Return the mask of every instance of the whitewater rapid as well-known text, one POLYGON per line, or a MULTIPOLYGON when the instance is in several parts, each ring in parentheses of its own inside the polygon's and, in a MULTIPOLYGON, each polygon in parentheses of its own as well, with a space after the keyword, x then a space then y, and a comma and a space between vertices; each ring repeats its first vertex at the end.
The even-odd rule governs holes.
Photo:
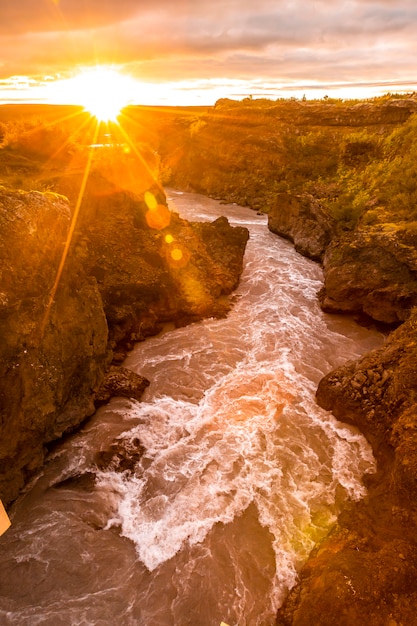
POLYGON ((0 578, 0 620, 2 624, 118 624, 152 626, 219 626, 221 621, 238 626, 273 626, 277 608, 297 578, 297 571, 317 541, 326 534, 345 501, 364 497, 363 474, 376 469, 369 445, 355 429, 342 424, 317 406, 313 397, 320 378, 332 368, 381 344, 384 338, 374 330, 362 328, 349 319, 322 314, 315 296, 323 283, 320 266, 298 255, 290 244, 267 231, 266 218, 246 208, 222 204, 198 195, 169 191, 169 206, 191 221, 211 220, 225 214, 233 224, 249 227, 250 233, 242 278, 227 319, 211 319, 166 332, 137 345, 123 365, 149 378, 151 382, 142 402, 114 399, 78 434, 56 450, 43 474, 15 507, 12 528, 0 541, 4 568, 0 578), (139 441, 145 451, 132 474, 97 469, 94 461, 97 451, 107 449, 115 439, 130 450, 139 441))

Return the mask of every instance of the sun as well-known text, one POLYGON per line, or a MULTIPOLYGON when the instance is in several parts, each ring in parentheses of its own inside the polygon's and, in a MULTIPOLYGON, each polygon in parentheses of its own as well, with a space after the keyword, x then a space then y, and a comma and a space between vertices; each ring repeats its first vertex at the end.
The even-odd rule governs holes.
POLYGON ((84 69, 70 80, 73 100, 80 104, 99 121, 107 122, 116 120, 122 109, 132 102, 134 94, 134 80, 114 69, 104 66, 97 66, 91 69, 84 69))

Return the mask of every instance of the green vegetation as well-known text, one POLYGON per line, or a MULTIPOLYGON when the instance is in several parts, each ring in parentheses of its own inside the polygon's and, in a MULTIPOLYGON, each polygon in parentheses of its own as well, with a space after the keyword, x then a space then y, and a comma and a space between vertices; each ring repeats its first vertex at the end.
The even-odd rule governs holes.
POLYGON ((417 220, 417 118, 413 115, 406 123, 378 139, 370 137, 369 132, 363 131, 359 137, 345 144, 345 156, 350 156, 341 160, 334 181, 338 189, 337 198, 324 198, 325 204, 334 215, 352 226, 359 222, 368 225, 389 221, 396 222, 417 220))
POLYGON ((106 145, 94 154, 93 166, 117 171, 130 170, 132 179, 138 176, 134 168, 149 168, 151 175, 163 184, 191 190, 268 212, 278 193, 312 194, 339 221, 342 228, 417 220, 417 121, 412 104, 417 110, 417 100, 408 96, 388 95, 366 101, 345 101, 329 98, 321 100, 258 100, 247 98, 240 102, 225 99, 219 100, 215 107, 129 107, 121 120, 123 131, 115 124, 101 126, 99 136, 94 137, 94 123, 87 113, 76 107, 18 106, 0 106, 0 183, 14 187, 47 189, 68 193, 66 181, 71 173, 82 171, 89 145, 94 142, 106 145))
MULTIPOLYGON (((276 102, 246 98, 240 102, 223 99, 211 110, 192 117, 180 116, 165 132, 159 146, 163 167, 169 167, 165 183, 191 189, 226 200, 234 201, 268 213, 277 193, 284 191, 297 194, 308 193, 320 200, 323 205, 340 223, 342 227, 350 229, 360 223, 366 224, 416 219, 417 196, 416 155, 417 145, 415 116, 411 114, 410 97, 389 94, 369 101, 344 101, 327 98, 321 101, 280 100, 276 102)), ((417 101, 412 102, 417 110, 417 101)))

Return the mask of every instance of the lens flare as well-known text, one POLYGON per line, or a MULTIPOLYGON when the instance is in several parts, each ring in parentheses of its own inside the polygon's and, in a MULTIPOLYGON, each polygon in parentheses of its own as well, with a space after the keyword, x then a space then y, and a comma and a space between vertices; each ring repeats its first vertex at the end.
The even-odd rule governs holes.
POLYGON ((157 230, 161 230, 169 226, 171 219, 171 215, 169 210, 166 206, 162 205, 157 205, 156 207, 148 210, 145 216, 148 226, 153 229, 157 230))
POLYGON ((171 256, 174 261, 179 261, 183 258, 183 254, 181 250, 178 248, 174 248, 171 252, 171 256))
MULTIPOLYGON (((43 338, 58 288, 69 252, 76 226, 79 214, 87 184, 91 169, 93 156, 93 150, 90 149, 82 180, 81 185, 72 217, 70 226, 57 272, 54 284, 50 293, 43 320, 41 326, 41 338, 43 338)), ((93 144, 95 143, 98 135, 99 125, 97 121, 95 129, 93 144)))
POLYGON ((156 199, 153 193, 149 191, 146 191, 144 195, 144 200, 149 210, 154 210, 156 209, 158 204, 156 199))

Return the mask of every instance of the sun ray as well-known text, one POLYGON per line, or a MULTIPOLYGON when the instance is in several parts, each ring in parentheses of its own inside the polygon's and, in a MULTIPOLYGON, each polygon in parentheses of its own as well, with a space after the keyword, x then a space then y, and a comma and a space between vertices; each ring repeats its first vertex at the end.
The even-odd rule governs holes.
MULTIPOLYGON (((77 200, 72 217, 64 248, 53 286, 50 293, 43 320, 41 326, 41 340, 43 338, 51 311, 56 295, 65 265, 75 229, 91 168, 94 151, 94 149, 90 148, 87 161, 82 180, 77 200)), ((95 134, 95 139, 97 139, 100 123, 97 120, 95 134)))
POLYGON ((155 185, 163 194, 164 192, 162 186, 156 178, 154 173, 144 159, 142 155, 137 148, 135 144, 131 139, 120 121, 118 121, 117 126, 126 142, 129 148, 136 156, 144 167, 148 174, 149 174, 155 185))
MULTIPOLYGON (((80 120, 81 122, 65 139, 60 146, 58 146, 55 150, 49 157, 45 165, 49 163, 54 161, 58 156, 71 142, 74 138, 80 134, 80 132, 91 124, 91 116, 86 116, 84 120, 80 120)), ((57 126, 62 125, 65 121, 69 121, 74 118, 86 113, 83 111, 57 120, 45 126, 45 128, 57 126)), ((96 120, 94 127, 93 136, 95 136, 97 131, 96 130, 96 126, 100 126, 99 125, 96 120)))
POLYGON ((113 124, 120 133, 128 148, 135 156, 144 168, 151 180, 152 187, 159 190, 164 193, 161 185, 151 168, 122 124, 123 115, 119 115, 121 119, 104 120, 92 110, 87 109, 91 116, 80 125, 76 132, 85 127, 91 119, 95 119, 94 132, 94 136, 89 146, 88 156, 76 202, 64 248, 56 274, 54 283, 49 295, 47 304, 41 327, 41 341, 44 335, 59 286, 67 259, 78 219, 92 165, 95 148, 100 132, 104 125, 113 124))
MULTIPOLYGON (((53 152, 48 153, 47 158, 44 164, 44 168, 48 163, 53 161, 60 153, 80 132, 84 128, 91 123, 91 117, 83 110, 79 107, 77 111, 45 121, 40 125, 37 120, 30 119, 26 122, 22 131, 19 131, 18 142, 24 140, 33 150, 33 140, 37 135, 43 131, 49 131, 51 132, 55 129, 64 129, 63 133, 65 136, 65 128, 72 128, 66 124, 80 118, 80 124, 71 130, 59 146, 55 147, 53 152)), ((44 145, 40 146, 45 149, 44 145)))

